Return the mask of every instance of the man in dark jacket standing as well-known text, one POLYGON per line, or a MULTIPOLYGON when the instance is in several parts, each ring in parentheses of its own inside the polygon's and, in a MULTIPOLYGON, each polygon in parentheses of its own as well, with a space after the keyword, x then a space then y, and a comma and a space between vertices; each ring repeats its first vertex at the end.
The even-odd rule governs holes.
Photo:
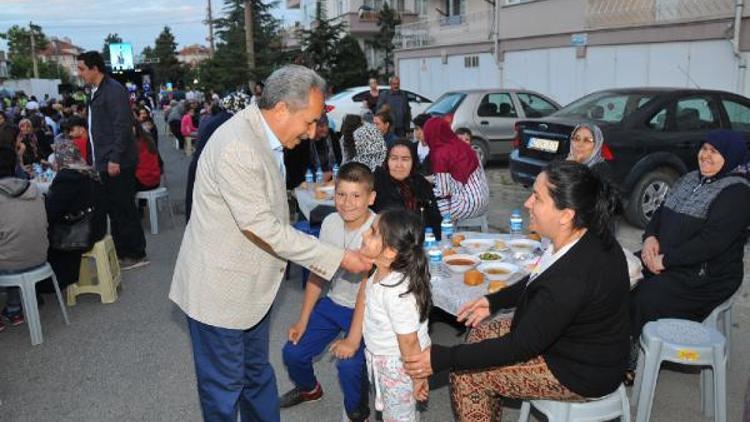
POLYGON ((100 174, 104 185, 107 212, 111 221, 111 231, 123 271, 148 264, 145 252, 145 238, 134 200, 136 189, 135 171, 137 163, 137 154, 133 131, 133 116, 130 109, 127 90, 119 83, 105 74, 104 60, 97 51, 89 51, 77 56, 77 64, 79 75, 92 90, 88 106, 89 150, 88 158, 90 162, 100 174))
POLYGON ((375 109, 379 111, 383 106, 388 105, 393 123, 395 134, 399 137, 404 137, 410 126, 411 116, 411 111, 410 106, 406 92, 400 90, 400 78, 397 76, 392 76, 389 81, 390 89, 382 91, 379 95, 378 103, 375 109))

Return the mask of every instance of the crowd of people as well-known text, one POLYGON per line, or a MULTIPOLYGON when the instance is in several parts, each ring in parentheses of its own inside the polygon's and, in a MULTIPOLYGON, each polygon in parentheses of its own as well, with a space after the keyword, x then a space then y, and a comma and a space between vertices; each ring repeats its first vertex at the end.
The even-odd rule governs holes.
MULTIPOLYGON (((441 240, 441 223, 486 215, 491 197, 484 169, 471 144, 471 131, 452 128, 445 119, 422 114, 412 118, 408 100, 394 77, 385 92, 372 80, 360 115, 346 115, 336 137, 324 112, 325 82, 313 70, 291 64, 275 71, 252 97, 241 93, 199 101, 165 99, 159 104, 178 148, 184 148, 188 137, 195 139, 186 192, 186 228, 175 267, 169 297, 186 313, 203 416, 207 420, 280 420, 280 409, 320 399, 324 390, 315 375, 313 361, 329 347, 336 359, 346 419, 366 421, 372 411, 368 398, 371 385, 384 421, 418 420, 416 403, 429 397, 429 376, 449 370, 452 406, 458 421, 500 420, 502 398, 581 401, 604 396, 633 381, 639 335, 646 322, 669 317, 700 321, 737 291, 742 282, 744 249, 750 224, 750 184, 747 173, 748 152, 742 135, 727 129, 709 131, 697 155, 698 168, 679 179, 643 233, 642 280, 632 289, 626 253, 616 240, 616 218, 623 208, 603 151, 604 139, 598 126, 584 121, 571 132, 567 158, 550 163, 539 175, 526 202, 530 229, 550 242, 528 276, 512 286, 460 306, 457 321, 472 328, 465 344, 450 347, 431 343, 428 326, 432 304, 429 266, 423 244, 427 226, 441 240), (293 389, 279 396, 269 353, 269 314, 289 260, 310 269, 298 320, 288 329, 287 341, 280 349, 293 389), (318 240, 291 227, 287 193, 307 182, 307 172, 323 174, 319 183, 334 183, 334 208, 322 219, 318 240), (490 318, 501 310, 515 308, 511 317, 490 318)), ((74 215, 93 213, 95 241, 106 234, 106 216, 124 269, 145 265, 145 241, 133 195, 159 186, 163 170, 151 100, 131 100, 122 86, 104 74, 100 55, 90 52, 79 57, 79 71, 92 90, 87 103, 68 96, 61 101, 14 98, 4 101, 0 127, 0 274, 18 272, 50 262, 62 288, 76 281, 82 250, 58 250, 51 228, 74 215), (56 172, 46 194, 40 190, 40 168, 56 172)), ((23 323, 18 290, 8 290, 4 315, 12 324, 23 323)))

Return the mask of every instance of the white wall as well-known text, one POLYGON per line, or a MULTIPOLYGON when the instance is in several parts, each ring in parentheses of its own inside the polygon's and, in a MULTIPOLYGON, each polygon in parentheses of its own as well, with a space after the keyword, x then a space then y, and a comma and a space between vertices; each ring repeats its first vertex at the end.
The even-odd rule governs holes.
POLYGON ((738 83, 739 73, 736 60, 729 42, 722 40, 708 41, 588 47, 585 58, 576 58, 576 51, 573 47, 507 52, 502 65, 502 87, 531 89, 544 93, 564 105, 590 92, 606 88, 646 86, 679 87, 696 87, 716 89, 742 93, 738 83))
POLYGON ((445 92, 458 89, 497 88, 500 83, 500 72, 491 53, 446 56, 448 62, 444 65, 440 56, 425 58, 414 58, 400 59, 398 65, 402 88, 415 91, 434 101, 445 92), (470 68, 464 67, 464 60, 465 56, 479 56, 479 66, 470 68))
POLYGON ((34 95, 41 101, 46 93, 52 98, 60 98, 58 87, 62 80, 58 79, 20 79, 18 80, 7 80, 0 84, 0 88, 7 88, 14 91, 23 91, 28 96, 34 95))

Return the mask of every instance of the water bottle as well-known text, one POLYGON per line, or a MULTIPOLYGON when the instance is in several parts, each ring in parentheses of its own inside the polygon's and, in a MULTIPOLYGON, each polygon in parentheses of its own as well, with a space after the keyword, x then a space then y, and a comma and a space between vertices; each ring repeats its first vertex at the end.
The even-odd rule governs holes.
POLYGON ((450 214, 445 214, 441 223, 441 241, 446 248, 452 246, 451 239, 453 235, 453 231, 454 227, 451 218, 450 214))
POLYGON ((511 238, 519 238, 523 236, 523 217, 520 209, 515 209, 511 214, 509 221, 509 229, 511 238))
POLYGON ((334 164, 332 170, 333 179, 335 180, 337 177, 338 171, 339 173, 339 168, 338 164, 334 164))
POLYGON ((44 171, 42 166, 38 163, 34 163, 32 166, 33 171, 35 176, 38 177, 40 177, 43 173, 44 171))
POLYGON ((308 189, 312 189, 314 182, 313 174, 311 170, 308 168, 305 174, 305 182, 308 189))
POLYGON ((428 257, 430 273, 432 280, 440 279, 442 276, 442 264, 443 254, 441 249, 437 247, 432 247, 434 248, 429 249, 427 253, 428 257))
POLYGON ((435 247, 436 247, 436 239, 434 235, 433 230, 431 227, 427 227, 426 229, 425 227, 424 244, 424 248, 429 251, 431 249, 435 247))
POLYGON ((321 167, 318 167, 315 174, 315 182, 319 184, 323 184, 323 172, 321 167))

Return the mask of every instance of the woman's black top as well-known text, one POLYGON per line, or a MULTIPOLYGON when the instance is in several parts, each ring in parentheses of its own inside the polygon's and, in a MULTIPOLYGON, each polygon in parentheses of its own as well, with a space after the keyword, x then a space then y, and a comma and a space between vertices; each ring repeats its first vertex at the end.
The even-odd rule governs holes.
MULTIPOLYGON (((410 186, 416 197, 416 211, 422 218, 423 224, 427 227, 431 227, 437 239, 441 239, 440 232, 441 215, 432 189, 432 185, 420 174, 415 174, 407 179, 410 186)), ((402 209, 406 208, 405 204, 405 200, 399 183, 392 179, 387 170, 381 166, 376 168, 375 173, 375 185, 376 197, 375 202, 372 208, 376 212, 380 212, 386 209, 393 208, 402 209)))
POLYGON ((69 169, 64 169, 58 172, 51 185, 45 201, 48 223, 50 227, 61 221, 66 214, 75 214, 93 205, 95 210, 93 228, 94 226, 94 237, 97 241, 104 237, 106 230, 106 214, 102 184, 87 176, 75 170, 69 169))
POLYGON ((626 259, 622 249, 617 243, 607 249, 596 235, 589 230, 571 249, 530 283, 528 277, 508 288, 487 296, 493 313, 501 309, 516 307, 511 329, 507 335, 477 343, 449 347, 433 345, 431 351, 432 366, 435 373, 446 369, 457 370, 490 368, 524 362, 541 355, 556 378, 567 388, 585 397, 599 397, 612 393, 621 384, 628 361, 629 349, 629 329, 628 306, 629 282, 626 259))

